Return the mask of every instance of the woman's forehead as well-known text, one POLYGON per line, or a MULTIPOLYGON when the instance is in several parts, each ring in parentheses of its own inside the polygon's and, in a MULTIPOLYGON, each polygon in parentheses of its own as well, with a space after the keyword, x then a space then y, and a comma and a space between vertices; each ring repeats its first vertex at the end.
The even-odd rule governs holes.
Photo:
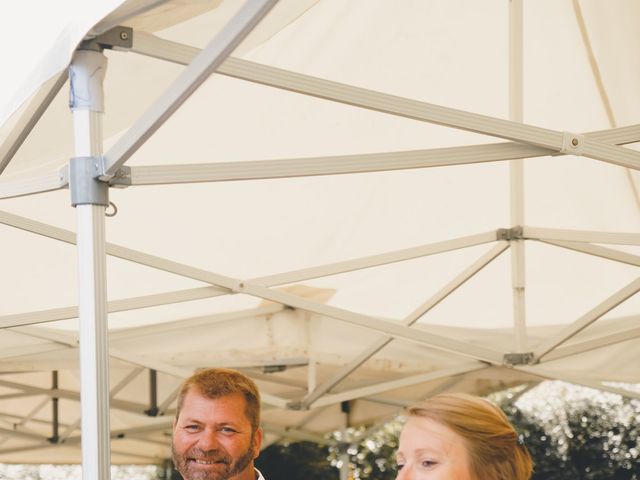
POLYGON ((423 417, 412 416, 406 422, 400 436, 400 449, 403 450, 403 446, 413 449, 418 449, 425 450, 432 449, 442 451, 447 451, 454 447, 459 446, 464 448, 464 439, 448 427, 441 423, 431 419, 423 417))

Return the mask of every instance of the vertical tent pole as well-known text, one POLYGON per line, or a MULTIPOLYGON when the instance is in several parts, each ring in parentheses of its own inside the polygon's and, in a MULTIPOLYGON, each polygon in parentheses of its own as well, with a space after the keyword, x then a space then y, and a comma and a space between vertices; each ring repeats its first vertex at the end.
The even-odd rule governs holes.
MULTIPOLYGON (((523 9, 522 0, 509 0, 509 119, 518 122, 523 122, 523 9)), ((511 240, 512 278, 513 300, 515 343, 515 353, 523 353, 527 351, 525 306, 525 255, 524 240, 520 238, 511 240)), ((524 226, 524 171, 523 160, 512 160, 510 164, 511 227, 524 226)))
POLYGON ((101 157, 103 150, 102 128, 103 100, 103 82, 107 61, 100 48, 88 48, 76 50, 69 72, 70 78, 70 105, 73 115, 76 157, 70 161, 70 184, 72 205, 76 207, 79 297, 81 400, 82 480, 108 480, 110 476, 110 447, 108 361, 105 237, 105 209, 108 204, 108 185, 97 180, 102 168, 101 157))
POLYGON ((340 480, 350 480, 350 457, 349 453, 350 435, 349 431, 350 421, 350 404, 347 400, 341 403, 341 411, 344 417, 344 425, 342 443, 342 448, 344 449, 341 453, 340 458, 341 462, 340 469, 340 480))
POLYGON ((57 391, 59 387, 58 382, 58 370, 52 372, 52 390, 56 393, 52 398, 52 435, 50 438, 50 442, 56 445, 59 441, 59 398, 57 397, 57 391))

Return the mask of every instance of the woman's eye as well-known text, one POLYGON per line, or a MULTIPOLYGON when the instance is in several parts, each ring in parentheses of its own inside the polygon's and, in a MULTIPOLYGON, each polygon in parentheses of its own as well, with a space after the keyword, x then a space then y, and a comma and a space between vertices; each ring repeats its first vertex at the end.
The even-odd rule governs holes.
POLYGON ((398 464, 397 463, 396 468, 398 471, 402 469, 404 466, 404 464, 398 464))
POLYGON ((423 460, 421 463, 423 467, 427 468, 431 468, 438 464, 437 463, 437 462, 433 460, 423 460))

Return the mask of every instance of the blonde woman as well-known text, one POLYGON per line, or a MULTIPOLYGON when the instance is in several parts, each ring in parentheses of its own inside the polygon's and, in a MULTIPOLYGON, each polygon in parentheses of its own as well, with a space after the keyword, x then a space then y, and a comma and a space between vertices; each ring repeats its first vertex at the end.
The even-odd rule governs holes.
POLYGON ((529 480, 532 473, 532 460, 521 439, 502 411, 490 402, 481 398, 463 394, 440 394, 410 409, 408 419, 401 433, 397 455, 398 473, 396 480, 529 480))

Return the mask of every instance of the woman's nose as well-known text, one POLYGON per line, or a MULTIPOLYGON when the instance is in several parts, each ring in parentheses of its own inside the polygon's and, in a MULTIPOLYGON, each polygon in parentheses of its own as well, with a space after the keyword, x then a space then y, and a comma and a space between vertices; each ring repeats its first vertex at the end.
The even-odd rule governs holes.
POLYGON ((396 480, 410 480, 409 469, 406 467, 401 468, 403 469, 399 469, 396 478, 396 480))

